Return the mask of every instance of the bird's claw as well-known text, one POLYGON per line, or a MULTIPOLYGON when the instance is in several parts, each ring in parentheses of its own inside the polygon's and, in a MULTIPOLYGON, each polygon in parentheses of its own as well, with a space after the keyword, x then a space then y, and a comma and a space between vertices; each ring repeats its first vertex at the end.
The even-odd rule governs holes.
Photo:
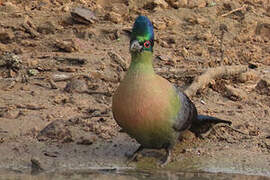
POLYGON ((137 159, 138 154, 143 150, 143 148, 141 145, 133 154, 129 155, 127 155, 128 159, 127 160, 127 164, 129 164, 136 159, 137 159))
POLYGON ((165 167, 171 160, 171 150, 170 149, 166 149, 166 156, 164 160, 160 163, 160 167, 165 167))

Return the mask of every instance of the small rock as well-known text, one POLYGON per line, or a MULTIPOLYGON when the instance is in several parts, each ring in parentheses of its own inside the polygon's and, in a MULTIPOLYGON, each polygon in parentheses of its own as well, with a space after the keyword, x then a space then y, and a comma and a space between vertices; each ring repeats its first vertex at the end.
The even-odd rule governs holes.
POLYGON ((106 19, 107 19, 117 24, 122 23, 123 20, 121 15, 115 12, 111 12, 106 15, 106 19))
POLYGON ((229 85, 225 85, 226 91, 225 93, 226 97, 227 97, 232 100, 234 101, 238 101, 243 99, 247 99, 247 94, 243 91, 239 89, 233 87, 229 85))
POLYGON ((51 76, 52 81, 58 82, 59 81, 63 81, 70 80, 73 76, 71 74, 65 73, 56 73, 52 74, 52 78, 51 76))
POLYGON ((189 9, 190 8, 201 8, 206 7, 207 4, 205 0, 189 0, 187 5, 189 9))
POLYGON ((77 68, 73 67, 58 67, 58 70, 62 72, 76 72, 77 70, 77 68))
POLYGON ((6 44, 12 42, 12 41, 14 38, 15 37, 12 31, 4 30, 0 30, 0 42, 6 44))
POLYGON ((29 59, 28 58, 27 63, 28 66, 34 68, 32 67, 37 67, 39 63, 39 60, 35 59, 29 59))
POLYGON ((55 42, 55 46, 60 49, 66 52, 70 52, 68 53, 74 52, 79 50, 78 46, 75 42, 75 41, 72 40, 68 41, 64 41, 56 40, 55 42))
POLYGON ((266 23, 258 23, 257 27, 256 28, 256 34, 259 35, 264 38, 268 38, 269 41, 270 39, 270 24, 266 23))
POLYGON ((188 50, 184 47, 183 47, 180 52, 183 57, 188 57, 189 55, 189 54, 188 50))
POLYGON ((81 92, 85 92, 89 89, 88 88, 86 81, 82 79, 73 79, 68 83, 67 83, 66 87, 64 89, 65 91, 71 93, 76 92, 83 93, 81 92))
POLYGON ((128 70, 127 69, 128 64, 127 66, 127 64, 122 57, 118 54, 114 52, 108 52, 108 54, 112 60, 118 64, 122 69, 124 71, 128 70))
POLYGON ((112 9, 111 7, 110 11, 115 12, 119 14, 124 18, 128 16, 129 16, 129 7, 124 3, 112 3, 112 9))
POLYGON ((39 25, 41 26, 38 26, 37 30, 39 33, 46 34, 53 34, 55 33, 57 28, 56 29, 56 25, 55 25, 50 21, 49 21, 45 22, 46 23, 39 25))
POLYGON ((8 47, 9 46, 1 43, 0 44, 0 52, 6 52, 10 50, 10 48, 8 47))
POLYGON ((185 21, 192 25, 198 24, 199 22, 198 21, 198 17, 194 14, 187 14, 184 18, 185 21))
POLYGON ((48 125, 43 129, 41 130, 37 136, 37 139, 40 141, 46 141, 50 140, 55 141, 68 142, 72 141, 72 136, 70 131, 67 127, 67 122, 63 120, 56 120, 54 121, 48 125))
POLYGON ((64 4, 61 8, 62 11, 65 12, 69 12, 71 8, 70 6, 72 5, 68 3, 69 4, 64 4))
POLYGON ((94 13, 95 12, 93 12, 87 8, 81 7, 77 7, 71 10, 71 15, 74 21, 84 24, 92 24, 96 22, 98 20, 94 13))
POLYGON ((251 130, 250 132, 249 130, 249 135, 252 136, 258 136, 259 134, 259 130, 251 130))
POLYGON ((163 9, 168 8, 168 3, 164 0, 154 0, 153 3, 153 4, 155 7, 159 7, 163 9))
POLYGON ((270 56, 266 56, 268 57, 263 58, 262 63, 265 65, 270 66, 270 56))
POLYGON ((107 30, 109 29, 104 29, 103 31, 104 35, 105 33, 107 37, 108 36, 110 40, 116 40, 120 38, 120 30, 119 29, 107 30))
POLYGON ((32 38, 35 38, 39 36, 39 34, 36 30, 36 27, 28 17, 26 17, 23 24, 22 23, 22 27, 26 30, 24 31, 30 34, 32 38))
POLYGON ((91 145, 96 141, 96 137, 94 136, 90 136, 92 137, 80 137, 80 138, 76 143, 76 144, 83 145, 91 145))
POLYGON ((65 104, 71 101, 70 98, 69 96, 68 98, 68 96, 64 94, 62 94, 54 96, 53 102, 57 104, 65 104))
POLYGON ((158 40, 161 42, 159 43, 160 45, 161 46, 165 48, 170 48, 170 46, 167 42, 163 40, 158 40))
MULTIPOLYGON (((199 24, 203 26, 204 27, 206 27, 210 24, 209 19, 209 18, 202 17, 198 17, 197 19, 198 23, 199 24)), ((212 34, 211 33, 211 35, 212 35, 212 34)))
POLYGON ((8 110, 4 113, 2 117, 10 119, 14 119, 18 118, 21 112, 19 110, 13 109, 15 110, 8 110))
POLYGON ((49 152, 51 151, 46 151, 45 150, 44 155, 48 157, 54 157, 52 158, 58 157, 59 153, 60 152, 55 151, 49 152))
POLYGON ((28 72, 29 75, 31 76, 35 76, 40 72, 36 69, 29 69, 28 72))
POLYGON ((257 72, 255 71, 250 71, 240 74, 239 79, 240 82, 243 83, 247 82, 248 81, 255 81, 259 79, 259 76, 257 72))
POLYGON ((34 41, 28 40, 22 40, 21 43, 22 46, 29 47, 36 47, 37 45, 38 44, 34 41))
POLYGON ((31 158, 31 173, 34 174, 38 173, 44 170, 41 164, 39 159, 35 158, 31 158))
POLYGON ((188 0, 179 0, 181 1, 177 0, 167 0, 167 2, 168 2, 171 7, 172 5, 172 7, 177 9, 181 7, 182 8, 187 6, 188 2, 188 0))
POLYGON ((83 65, 87 63, 87 59, 85 58, 81 58, 77 57, 80 55, 75 55, 77 56, 64 57, 60 57, 62 56, 55 57, 55 61, 56 60, 59 62, 63 63, 65 62, 69 64, 76 65, 83 65))
POLYGON ((159 20, 153 20, 153 24, 154 28, 156 28, 158 30, 163 30, 167 28, 167 26, 166 22, 159 20))
POLYGON ((265 77, 262 78, 257 84, 255 88, 259 94, 264 95, 270 95, 270 78, 265 76, 265 77))

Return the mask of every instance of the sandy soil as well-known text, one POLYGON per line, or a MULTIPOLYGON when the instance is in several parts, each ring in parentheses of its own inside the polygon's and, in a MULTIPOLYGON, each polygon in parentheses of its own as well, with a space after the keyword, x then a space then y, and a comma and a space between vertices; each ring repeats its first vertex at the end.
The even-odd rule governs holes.
POLYGON ((190 133, 174 148, 174 161, 164 169, 187 171, 230 172, 265 175, 270 176, 270 66, 270 2, 253 0, 241 1, 212 1, 206 0, 192 1, 122 0, 113 0, 109 2, 105 0, 90 1, 78 0, 43 0, 39 1, 1 0, 0 5, 0 150, 0 169, 11 169, 24 172, 28 171, 60 169, 105 169, 113 167, 126 168, 137 166, 137 168, 158 168, 157 163, 165 153, 148 151, 134 163, 127 166, 125 155, 134 151, 139 145, 126 135, 119 132, 119 128, 113 119, 111 111, 111 97, 130 64, 128 32, 138 14, 147 15, 153 22, 155 29, 155 57, 154 64, 156 72, 184 90, 193 80, 207 69, 227 65, 245 65, 250 67, 247 72, 233 76, 224 76, 213 80, 191 97, 200 113, 214 116, 231 121, 233 129, 226 126, 217 126, 203 140, 190 133), (88 17, 79 16, 76 7, 85 7, 94 13, 88 17))

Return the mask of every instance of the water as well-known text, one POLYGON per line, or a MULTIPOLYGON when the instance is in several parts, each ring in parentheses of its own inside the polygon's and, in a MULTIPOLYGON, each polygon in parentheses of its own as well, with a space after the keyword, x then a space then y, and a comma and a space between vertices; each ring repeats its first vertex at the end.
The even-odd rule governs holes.
POLYGON ((249 175, 233 174, 225 173, 215 173, 193 172, 183 172, 161 171, 149 171, 127 170, 105 169, 103 170, 73 170, 60 172, 60 171, 49 172, 37 173, 39 174, 24 173, 17 171, 6 171, 0 172, 0 180, 11 180, 15 179, 17 180, 26 179, 32 180, 39 179, 37 180, 53 179, 60 180, 64 179, 79 180, 89 179, 94 180, 270 180, 270 177, 259 176, 249 175))

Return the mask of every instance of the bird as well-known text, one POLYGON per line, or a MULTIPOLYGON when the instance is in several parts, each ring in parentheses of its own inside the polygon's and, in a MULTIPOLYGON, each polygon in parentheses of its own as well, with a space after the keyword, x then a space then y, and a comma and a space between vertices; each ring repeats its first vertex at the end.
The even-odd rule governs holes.
POLYGON ((231 123, 228 121, 213 117, 204 115, 198 115, 197 110, 195 106, 186 94, 178 89, 166 79, 156 74, 153 67, 154 30, 153 26, 148 17, 140 15, 135 20, 130 37, 130 44, 129 49, 131 56, 131 63, 123 79, 114 93, 112 99, 112 108, 113 116, 118 125, 131 137, 135 139, 140 145, 136 151, 130 156, 130 160, 134 160, 141 151, 145 149, 165 149, 166 155, 161 164, 163 166, 171 161, 172 150, 179 137, 185 130, 197 128, 202 122, 215 122, 231 123))

